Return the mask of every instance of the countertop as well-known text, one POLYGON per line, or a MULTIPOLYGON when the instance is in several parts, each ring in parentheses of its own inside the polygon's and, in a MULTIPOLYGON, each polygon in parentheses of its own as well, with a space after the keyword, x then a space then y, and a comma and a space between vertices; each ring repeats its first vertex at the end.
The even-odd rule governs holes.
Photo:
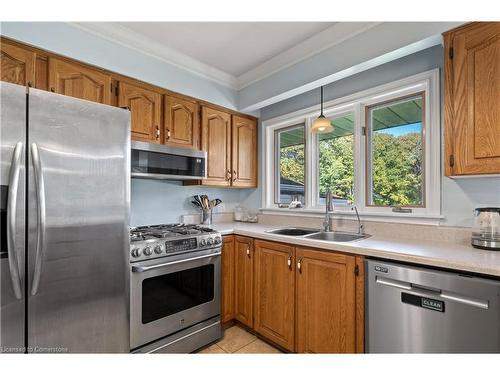
POLYGON ((420 241, 396 239, 373 236, 366 239, 343 243, 314 240, 301 237, 285 236, 265 232, 279 227, 252 223, 226 222, 228 223, 216 223, 210 226, 225 235, 234 234, 296 245, 336 251, 359 255, 369 256, 417 264, 470 272, 500 277, 500 251, 492 251, 476 249, 470 246, 447 242, 419 240, 420 241))

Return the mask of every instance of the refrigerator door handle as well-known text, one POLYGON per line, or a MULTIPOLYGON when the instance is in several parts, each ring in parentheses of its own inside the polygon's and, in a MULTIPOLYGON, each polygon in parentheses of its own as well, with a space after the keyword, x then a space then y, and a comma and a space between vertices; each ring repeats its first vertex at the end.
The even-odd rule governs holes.
POLYGON ((19 270, 19 265, 15 243, 16 241, 16 227, 15 227, 17 203, 17 197, 19 185, 19 180, 21 165, 21 160, 23 148, 23 142, 18 142, 14 149, 9 178, 9 187, 7 207, 8 216, 7 217, 7 236, 8 260, 13 289, 16 299, 22 299, 20 271, 19 270))
POLYGON ((35 295, 38 290, 41 272, 43 255, 45 250, 45 230, 46 224, 45 195, 42 165, 37 145, 34 142, 31 146, 31 151, 34 173, 35 186, 37 202, 37 240, 34 271, 32 284, 31 295, 35 295))

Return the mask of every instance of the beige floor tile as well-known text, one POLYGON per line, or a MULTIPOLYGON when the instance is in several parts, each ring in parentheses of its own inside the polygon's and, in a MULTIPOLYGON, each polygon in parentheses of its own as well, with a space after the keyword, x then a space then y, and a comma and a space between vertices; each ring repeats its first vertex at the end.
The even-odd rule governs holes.
POLYGON ((216 344, 214 344, 210 346, 198 352, 201 354, 227 354, 225 351, 216 344))
POLYGON ((277 349, 263 341, 259 339, 258 339, 238 350, 235 354, 276 354, 281 353, 281 351, 277 349))
POLYGON ((233 326, 225 330, 223 339, 217 343, 218 346, 228 353, 232 353, 251 343, 256 340, 256 337, 248 332, 237 326, 233 326))

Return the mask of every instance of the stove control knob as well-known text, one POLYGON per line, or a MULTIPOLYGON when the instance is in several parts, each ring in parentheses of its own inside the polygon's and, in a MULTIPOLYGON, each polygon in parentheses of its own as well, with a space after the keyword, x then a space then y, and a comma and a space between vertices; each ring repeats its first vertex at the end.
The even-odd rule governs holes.
POLYGON ((132 249, 131 253, 132 257, 136 258, 142 255, 142 252, 140 248, 136 248, 132 249))
POLYGON ((153 252, 151 248, 152 247, 146 246, 148 247, 145 247, 143 251, 144 255, 148 256, 152 255, 152 251, 153 252))
POLYGON ((200 246, 206 246, 206 240, 205 239, 201 239, 200 242, 200 246))
POLYGON ((221 238, 219 237, 215 237, 215 241, 214 239, 215 244, 220 244, 221 242, 221 238))
POLYGON ((156 245, 154 249, 154 252, 157 254, 161 254, 162 250, 162 249, 161 245, 156 245))
POLYGON ((214 243, 214 242, 213 238, 208 238, 207 243, 209 245, 213 245, 214 243))

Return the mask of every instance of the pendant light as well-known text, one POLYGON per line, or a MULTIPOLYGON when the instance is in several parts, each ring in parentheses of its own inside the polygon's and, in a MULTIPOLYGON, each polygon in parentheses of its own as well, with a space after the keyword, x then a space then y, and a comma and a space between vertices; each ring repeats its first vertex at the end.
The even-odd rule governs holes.
POLYGON ((320 115, 313 123, 311 130, 312 133, 329 133, 333 131, 334 129, 332 125, 330 120, 326 118, 323 114, 323 86, 321 86, 321 111, 320 115))

